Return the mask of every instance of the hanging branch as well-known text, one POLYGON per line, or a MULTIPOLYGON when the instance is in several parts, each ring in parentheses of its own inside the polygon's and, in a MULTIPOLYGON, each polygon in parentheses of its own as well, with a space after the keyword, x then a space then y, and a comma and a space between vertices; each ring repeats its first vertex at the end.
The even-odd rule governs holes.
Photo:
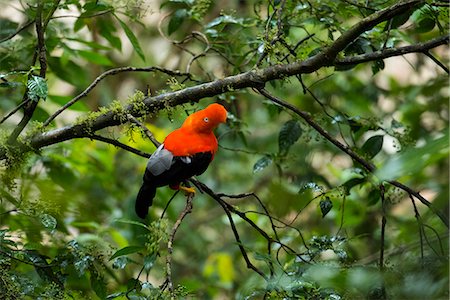
POLYGON ((94 134, 90 136, 91 139, 100 141, 114 146, 120 148, 137 155, 145 158, 149 158, 150 154, 144 152, 129 146, 118 141, 113 139, 94 134))
MULTIPOLYGON (((366 160, 348 147, 337 140, 333 137, 314 120, 309 113, 300 110, 293 105, 280 99, 280 98, 274 96, 269 93, 264 89, 260 89, 259 92, 268 99, 293 112, 299 116, 321 135, 341 150, 348 155, 355 161, 362 165, 368 172, 373 173, 375 170, 375 166, 370 162, 366 160)), ((409 187, 399 182, 391 179, 388 183, 399 188, 403 190, 409 194, 414 196, 433 211, 441 220, 449 228, 449 222, 447 218, 444 213, 435 208, 433 204, 427 200, 419 193, 415 191, 409 187)))
POLYGON ((189 193, 186 198, 186 206, 180 214, 173 226, 168 240, 167 247, 168 253, 166 257, 166 279, 165 283, 167 286, 173 298, 173 294, 174 288, 173 290, 172 271, 172 264, 173 244, 175 237, 176 233, 185 217, 192 211, 194 193, 189 193))

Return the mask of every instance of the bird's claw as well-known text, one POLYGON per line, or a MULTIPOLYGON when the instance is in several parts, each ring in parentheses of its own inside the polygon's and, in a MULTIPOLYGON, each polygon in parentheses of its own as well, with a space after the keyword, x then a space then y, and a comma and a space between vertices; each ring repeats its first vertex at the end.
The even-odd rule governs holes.
POLYGON ((180 185, 179 190, 183 190, 184 191, 186 195, 191 194, 195 194, 196 192, 196 190, 194 188, 190 187, 181 186, 180 185))

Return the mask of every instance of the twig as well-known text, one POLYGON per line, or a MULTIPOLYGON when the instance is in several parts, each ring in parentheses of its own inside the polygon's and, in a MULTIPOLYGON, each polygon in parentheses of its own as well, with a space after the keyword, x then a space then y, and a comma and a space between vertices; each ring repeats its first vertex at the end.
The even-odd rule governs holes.
POLYGON ((434 56, 428 51, 424 51, 423 53, 432 60, 441 68, 448 74, 450 74, 449 72, 449 68, 446 66, 434 56))
POLYGON ((388 58, 390 57, 403 55, 411 53, 424 53, 431 49, 435 48, 442 45, 449 44, 450 35, 444 35, 428 41, 427 42, 406 46, 394 48, 390 48, 365 54, 348 57, 343 58, 334 60, 331 65, 336 66, 341 66, 356 65, 362 63, 388 58))
POLYGON ((0 120, 0 124, 1 124, 7 120, 7 119, 13 115, 21 108, 27 104, 27 103, 32 100, 28 98, 23 101, 16 107, 10 112, 6 115, 0 120))
POLYGON ((118 141, 113 139, 94 134, 89 136, 91 139, 96 140, 110 144, 140 156, 142 157, 149 158, 150 154, 144 152, 129 146, 118 141))
POLYGON ((435 208, 435 206, 430 202, 423 197, 420 193, 415 191, 409 187, 397 181, 393 180, 389 181, 388 182, 388 183, 401 189, 408 193, 410 195, 412 195, 433 211, 441 220, 447 227, 448 229, 449 225, 449 221, 446 215, 441 211, 435 208))
POLYGON ((302 118, 305 121, 321 135, 340 149, 346 153, 354 160, 362 165, 366 169, 370 172, 373 172, 375 169, 374 165, 361 157, 348 147, 343 144, 334 138, 327 132, 317 123, 313 119, 309 113, 300 110, 296 107, 284 101, 279 98, 274 96, 269 93, 264 89, 260 89, 258 92, 270 100, 292 111, 302 118))
POLYGON ((384 260, 385 240, 385 235, 386 221, 387 223, 386 216, 386 209, 385 192, 385 188, 383 184, 380 184, 379 188, 380 188, 381 199, 382 211, 381 233, 380 242, 380 250, 379 265, 380 271, 384 271, 384 260))
POLYGON ((171 295, 171 299, 175 299, 173 294, 174 288, 173 290, 172 271, 172 264, 173 244, 176 233, 183 220, 187 215, 187 214, 191 213, 193 205, 192 202, 194 195, 193 193, 189 193, 186 200, 186 205, 184 209, 180 214, 173 226, 168 240, 167 247, 168 253, 166 257, 166 276, 167 286, 171 295))
POLYGON ((424 260, 424 256, 423 237, 424 231, 422 221, 414 199, 410 193, 409 197, 412 203, 414 210, 416 220, 418 225, 420 242, 421 261, 423 267, 424 260))
POLYGON ((24 30, 31 26, 35 21, 36 20, 30 20, 16 30, 15 32, 4 38, 0 40, 0 43, 2 43, 6 41, 11 39, 24 30))
POLYGON ((82 92, 60 108, 47 119, 43 124, 44 126, 48 126, 58 115, 81 99, 87 96, 91 90, 95 88, 104 78, 121 73, 128 72, 153 72, 158 71, 166 74, 172 76, 185 76, 192 80, 192 75, 188 73, 182 73, 180 72, 158 67, 136 67, 126 66, 128 67, 123 67, 111 69, 105 72, 100 75, 82 92))
MULTIPOLYGON (((322 136, 348 155, 355 161, 362 165, 365 169, 371 173, 375 172, 375 166, 371 162, 367 161, 362 157, 348 147, 343 144, 337 140, 333 137, 327 132, 317 123, 313 119, 308 113, 300 110, 296 107, 291 104, 284 101, 279 98, 274 96, 270 94, 264 89, 260 89, 259 92, 267 98, 276 103, 290 110, 295 113, 303 119, 322 136)), ((395 180, 387 181, 387 182, 403 190, 412 195, 418 199, 425 205, 431 209, 441 220, 449 228, 449 222, 447 217, 440 211, 436 209, 432 203, 427 200, 417 192, 405 185, 395 180)))
POLYGON ((127 114, 127 119, 128 117, 129 121, 135 124, 140 128, 141 128, 144 133, 147 137, 156 147, 158 147, 162 144, 158 141, 157 141, 152 132, 138 120, 133 116, 131 114, 127 114))

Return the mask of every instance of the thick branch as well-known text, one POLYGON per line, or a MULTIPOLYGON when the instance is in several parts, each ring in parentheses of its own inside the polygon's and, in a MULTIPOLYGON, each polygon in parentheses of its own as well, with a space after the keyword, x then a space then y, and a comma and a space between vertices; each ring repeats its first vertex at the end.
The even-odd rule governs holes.
POLYGON ((346 57, 341 59, 336 59, 333 63, 334 66, 343 66, 354 65, 358 64, 396 56, 404 55, 410 53, 423 53, 429 50, 437 47, 441 45, 449 44, 450 35, 444 35, 426 42, 402 47, 386 49, 370 53, 350 57, 346 57))
MULTIPOLYGON (((407 11, 423 1, 403 1, 388 8, 377 12, 362 20, 351 28, 327 48, 323 51, 316 55, 303 61, 296 62, 289 64, 271 66, 267 68, 253 70, 248 72, 177 91, 143 99, 149 112, 156 112, 168 106, 174 106, 190 102, 196 102, 203 98, 214 96, 227 92, 245 88, 262 88, 266 82, 304 73, 312 73, 325 66, 333 65, 337 54, 361 34, 366 31, 371 29, 378 24, 407 11)), ((32 140, 30 145, 34 148, 39 148, 77 137, 87 137, 86 131, 96 131, 105 127, 118 125, 124 121, 119 118, 112 112, 108 112, 92 120, 89 124, 80 124, 68 126, 36 135, 32 140)), ((141 116, 142 112, 130 105, 126 108, 125 113, 129 113, 135 116, 141 116)))

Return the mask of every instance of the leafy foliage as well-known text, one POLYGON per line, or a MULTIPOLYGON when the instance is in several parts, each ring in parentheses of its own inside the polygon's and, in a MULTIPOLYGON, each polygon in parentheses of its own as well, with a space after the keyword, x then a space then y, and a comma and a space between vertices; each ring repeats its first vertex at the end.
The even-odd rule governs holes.
POLYGON ((448 122, 448 46, 422 48, 429 42, 449 35, 448 5, 443 1, 417 1, 366 30, 343 46, 334 60, 313 71, 302 69, 298 74, 260 83, 259 74, 271 67, 271 79, 282 66, 315 59, 364 18, 409 1, 237 1, 183 0, 147 1, 41 0, 4 3, 0 17, 0 180, 0 299, 171 299, 176 298, 217 299, 448 299, 448 198, 449 143, 448 122), (138 123, 144 123, 159 142, 190 113, 212 101, 223 103, 229 110, 229 123, 216 129, 220 147, 208 171, 199 178, 213 190, 196 194, 192 212, 173 230, 186 201, 179 194, 166 206, 173 193, 169 188, 160 188, 147 220, 138 220, 134 213, 134 201, 146 163, 144 157, 156 149, 138 123), (171 97, 205 82, 217 82, 230 75, 246 74, 253 70, 252 87, 257 93, 265 83, 265 90, 283 101, 275 101, 238 86, 229 86, 219 91, 205 88, 200 95, 191 95, 174 107, 171 97), (58 142, 32 147, 40 136, 60 137, 67 128, 73 128, 73 135, 63 136, 58 142), (391 58, 383 55, 406 45, 419 47, 418 53, 403 55, 404 47, 391 58), (94 122, 113 114, 107 129, 94 122), (163 101, 152 104, 146 96, 164 95, 163 101), (192 97, 215 96, 196 105, 192 97), (126 114, 128 107, 133 108, 136 122, 126 114), (66 107, 60 115, 54 113, 72 100, 74 104, 66 107))

